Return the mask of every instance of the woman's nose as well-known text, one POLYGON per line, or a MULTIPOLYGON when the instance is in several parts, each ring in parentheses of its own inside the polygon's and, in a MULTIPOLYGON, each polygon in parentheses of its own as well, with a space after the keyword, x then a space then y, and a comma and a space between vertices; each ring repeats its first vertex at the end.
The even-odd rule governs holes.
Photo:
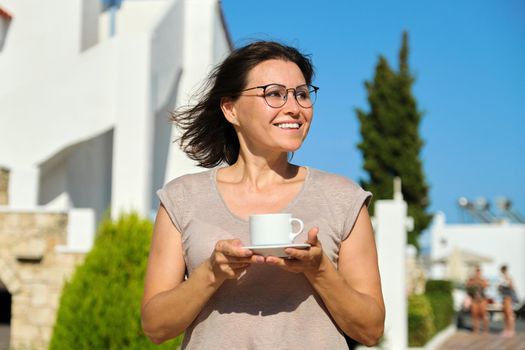
POLYGON ((300 107, 297 101, 296 96, 296 90, 291 88, 287 90, 286 100, 284 105, 283 108, 287 108, 291 111, 295 112, 297 114, 299 111, 300 107))

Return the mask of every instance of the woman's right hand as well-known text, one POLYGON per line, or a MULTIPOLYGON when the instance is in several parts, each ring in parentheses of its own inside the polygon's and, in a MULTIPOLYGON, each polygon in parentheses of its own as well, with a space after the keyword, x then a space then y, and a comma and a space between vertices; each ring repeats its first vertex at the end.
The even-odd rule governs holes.
POLYGON ((242 242, 238 239, 233 239, 229 240, 218 240, 213 251, 208 261, 210 270, 213 274, 214 281, 219 284, 221 284, 227 279, 238 279, 242 273, 245 272, 250 265, 255 263, 257 264, 264 263, 264 259, 262 256, 254 255, 252 251, 242 248, 242 242))

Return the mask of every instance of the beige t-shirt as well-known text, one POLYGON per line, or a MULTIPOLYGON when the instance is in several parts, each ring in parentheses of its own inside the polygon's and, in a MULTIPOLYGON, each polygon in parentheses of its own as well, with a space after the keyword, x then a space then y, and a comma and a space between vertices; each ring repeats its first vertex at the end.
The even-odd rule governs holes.
MULTIPOLYGON (((237 280, 227 280, 212 297, 185 333, 182 349, 348 349, 342 333, 330 316, 321 299, 303 275, 287 272, 273 266, 253 265, 237 280)), ((202 173, 186 175, 170 181, 157 193, 175 226, 181 231, 185 262, 189 274, 206 259, 210 256, 217 240, 238 238, 246 245, 250 244, 248 221, 238 217, 229 210, 217 189, 216 182, 217 168, 202 173)), ((337 267, 340 242, 348 237, 363 204, 368 204, 372 195, 347 178, 307 167, 307 175, 301 190, 282 212, 290 213, 304 222, 305 230, 295 240, 296 244, 306 242, 307 231, 312 227, 320 227, 318 236, 327 255, 337 267)))

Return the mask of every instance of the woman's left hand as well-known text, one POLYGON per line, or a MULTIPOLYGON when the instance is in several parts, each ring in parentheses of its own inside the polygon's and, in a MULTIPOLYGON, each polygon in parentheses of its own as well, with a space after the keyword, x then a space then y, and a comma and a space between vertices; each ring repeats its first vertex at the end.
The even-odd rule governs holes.
POLYGON ((286 248, 285 252, 287 253, 290 258, 282 258, 271 256, 265 258, 265 263, 277 266, 288 271, 298 273, 317 273, 320 269, 323 258, 323 252, 321 244, 317 237, 319 230, 317 227, 309 229, 307 242, 312 246, 308 249, 304 249, 286 248))

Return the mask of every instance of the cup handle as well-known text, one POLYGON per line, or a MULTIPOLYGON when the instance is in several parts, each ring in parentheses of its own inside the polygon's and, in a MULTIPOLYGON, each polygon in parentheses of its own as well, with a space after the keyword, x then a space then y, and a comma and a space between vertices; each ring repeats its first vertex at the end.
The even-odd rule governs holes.
POLYGON ((296 232, 291 232, 290 235, 290 240, 292 243, 294 239, 302 232, 304 228, 304 224, 302 220, 296 218, 292 218, 291 217, 290 222, 292 225, 294 221, 298 223, 300 227, 298 231, 296 232))

